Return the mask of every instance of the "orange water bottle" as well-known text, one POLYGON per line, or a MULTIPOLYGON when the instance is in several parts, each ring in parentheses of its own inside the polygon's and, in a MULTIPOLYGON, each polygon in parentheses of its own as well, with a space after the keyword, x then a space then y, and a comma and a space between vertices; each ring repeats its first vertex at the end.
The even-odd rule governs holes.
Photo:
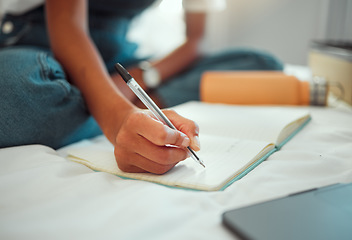
POLYGON ((305 81, 301 81, 294 76, 284 74, 283 72, 275 71, 216 71, 212 72, 205 72, 202 76, 200 87, 200 93, 201 101, 213 103, 238 104, 251 105, 326 105, 327 93, 327 86, 326 81, 322 78, 314 78, 312 82, 305 81))

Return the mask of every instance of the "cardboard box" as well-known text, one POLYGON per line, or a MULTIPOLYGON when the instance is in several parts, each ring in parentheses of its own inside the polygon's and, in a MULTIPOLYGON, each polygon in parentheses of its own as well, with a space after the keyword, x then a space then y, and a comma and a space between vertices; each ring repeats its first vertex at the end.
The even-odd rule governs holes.
POLYGON ((309 65, 312 71, 313 75, 322 77, 326 79, 329 86, 329 90, 337 96, 341 96, 343 100, 352 105, 352 42, 333 42, 329 41, 321 42, 316 41, 311 44, 309 56, 309 65), (342 92, 340 88, 343 88, 342 92))

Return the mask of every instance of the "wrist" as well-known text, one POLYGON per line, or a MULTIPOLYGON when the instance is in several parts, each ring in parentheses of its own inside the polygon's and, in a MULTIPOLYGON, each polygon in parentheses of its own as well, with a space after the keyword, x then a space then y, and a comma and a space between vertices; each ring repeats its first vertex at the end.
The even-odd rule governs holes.
POLYGON ((161 84, 161 77, 159 71, 151 65, 151 63, 147 61, 142 61, 139 65, 139 67, 142 71, 142 78, 144 83, 147 88, 152 89, 156 88, 157 87, 161 84))
POLYGON ((104 134, 114 146, 115 144, 116 137, 122 126, 126 120, 127 116, 139 109, 129 101, 125 101, 123 97, 117 95, 111 96, 110 100, 104 104, 99 113, 95 116, 104 134))

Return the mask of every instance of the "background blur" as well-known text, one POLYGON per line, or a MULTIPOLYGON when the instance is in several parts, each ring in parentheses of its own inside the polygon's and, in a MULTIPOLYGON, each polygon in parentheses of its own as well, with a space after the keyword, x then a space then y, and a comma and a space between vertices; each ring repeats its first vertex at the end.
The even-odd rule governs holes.
MULTIPOLYGON (((206 34, 202 48, 204 52, 215 52, 231 47, 251 47, 268 51, 274 54, 287 64, 307 65, 307 57, 311 40, 323 39, 352 41, 352 0, 227 0, 227 10, 209 13, 206 34)), ((184 40, 184 31, 182 5, 182 0, 162 0, 143 14, 140 18, 136 20, 130 34, 131 39, 141 43, 140 55, 161 55, 165 54, 184 40)))

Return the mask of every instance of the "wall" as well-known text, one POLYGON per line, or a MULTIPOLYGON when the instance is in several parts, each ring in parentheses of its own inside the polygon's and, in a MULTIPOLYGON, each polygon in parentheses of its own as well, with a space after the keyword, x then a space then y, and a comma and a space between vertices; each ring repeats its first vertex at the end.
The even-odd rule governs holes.
MULTIPOLYGON (((350 25, 352 21, 352 0, 236 0, 227 0, 227 9, 221 12, 211 13, 208 18, 206 39, 203 44, 203 50, 207 52, 213 52, 232 47, 251 47, 269 51, 285 62, 291 64, 306 65, 310 42, 314 39, 339 39, 352 40, 352 29, 350 25)), ((184 29, 182 23, 181 0, 164 0, 161 4, 150 10, 137 21, 137 26, 150 24, 142 30, 135 30, 131 35, 133 39, 143 39, 144 43, 140 53, 146 55, 157 52, 160 56, 181 42, 182 42, 184 29)))

